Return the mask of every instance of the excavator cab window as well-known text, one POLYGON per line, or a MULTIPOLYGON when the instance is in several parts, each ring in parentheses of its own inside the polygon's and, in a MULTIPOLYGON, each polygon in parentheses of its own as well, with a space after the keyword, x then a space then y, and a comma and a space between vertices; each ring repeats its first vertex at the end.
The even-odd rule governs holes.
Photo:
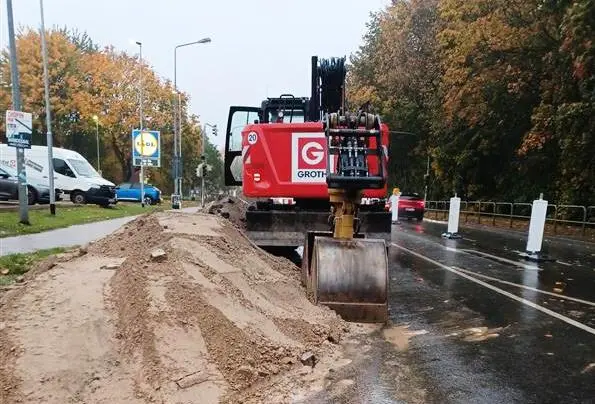
POLYGON ((305 111, 297 109, 292 110, 290 109, 266 109, 267 118, 267 122, 274 123, 303 123, 305 120, 305 111))
POLYGON ((264 123, 305 123, 308 112, 309 99, 305 98, 297 98, 290 94, 283 94, 279 97, 275 98, 268 98, 262 102, 261 106, 264 113, 264 123))
POLYGON ((224 167, 225 184, 228 186, 238 186, 242 184, 242 132, 245 126, 249 125, 261 120, 261 109, 256 107, 232 106, 229 113, 227 127, 225 144, 224 167))

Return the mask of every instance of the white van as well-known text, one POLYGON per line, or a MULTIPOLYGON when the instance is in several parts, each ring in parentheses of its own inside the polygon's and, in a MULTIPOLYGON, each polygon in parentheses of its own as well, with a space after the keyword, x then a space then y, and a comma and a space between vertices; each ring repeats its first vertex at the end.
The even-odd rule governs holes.
MULTIPOLYGON (((79 204, 91 203, 106 206, 117 202, 115 190, 115 184, 101 177, 86 159, 78 153, 72 150, 53 147, 54 183, 55 188, 61 189, 64 193, 69 195, 72 202, 79 204)), ((32 146, 31 149, 25 149, 25 162, 27 174, 37 178, 41 177, 45 180, 45 184, 49 186, 48 159, 48 151, 46 146, 32 146)), ((10 147, 6 144, 0 144, 0 163, 16 169, 16 148, 10 147)))

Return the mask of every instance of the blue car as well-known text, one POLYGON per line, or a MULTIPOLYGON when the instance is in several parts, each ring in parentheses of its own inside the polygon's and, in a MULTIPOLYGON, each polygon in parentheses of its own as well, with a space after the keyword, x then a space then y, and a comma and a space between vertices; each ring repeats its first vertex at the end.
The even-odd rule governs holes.
MULTIPOLYGON (((141 202, 141 183, 122 183, 116 187, 116 195, 118 201, 134 201, 141 202)), ((145 184, 144 186, 145 204, 149 205, 162 203, 161 192, 157 187, 149 184, 145 184)))

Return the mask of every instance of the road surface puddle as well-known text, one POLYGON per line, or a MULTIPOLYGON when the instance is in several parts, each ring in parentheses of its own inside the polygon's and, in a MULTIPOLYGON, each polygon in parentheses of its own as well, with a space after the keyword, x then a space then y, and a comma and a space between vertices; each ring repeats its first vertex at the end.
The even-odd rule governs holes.
POLYGON ((407 324, 402 326, 394 326, 387 328, 383 329, 383 336, 385 340, 394 345, 398 351, 403 351, 407 350, 409 346, 409 342, 410 338, 415 336, 427 334, 426 330, 409 331, 407 324))
POLYGON ((498 337, 501 334, 497 333, 503 329, 499 328, 490 329, 487 327, 473 327, 465 330, 461 333, 462 339, 467 342, 479 342, 498 337))

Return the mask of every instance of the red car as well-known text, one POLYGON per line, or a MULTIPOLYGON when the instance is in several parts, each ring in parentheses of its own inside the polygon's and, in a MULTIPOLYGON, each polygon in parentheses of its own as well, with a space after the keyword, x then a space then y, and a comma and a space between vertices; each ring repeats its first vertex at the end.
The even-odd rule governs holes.
MULTIPOLYGON (((399 199, 398 212, 399 218, 414 218, 418 220, 418 221, 422 221, 424 216, 425 210, 425 203, 423 199, 419 194, 415 193, 402 193, 399 199)), ((386 206, 386 210, 390 210, 390 201, 387 201, 386 206)))

